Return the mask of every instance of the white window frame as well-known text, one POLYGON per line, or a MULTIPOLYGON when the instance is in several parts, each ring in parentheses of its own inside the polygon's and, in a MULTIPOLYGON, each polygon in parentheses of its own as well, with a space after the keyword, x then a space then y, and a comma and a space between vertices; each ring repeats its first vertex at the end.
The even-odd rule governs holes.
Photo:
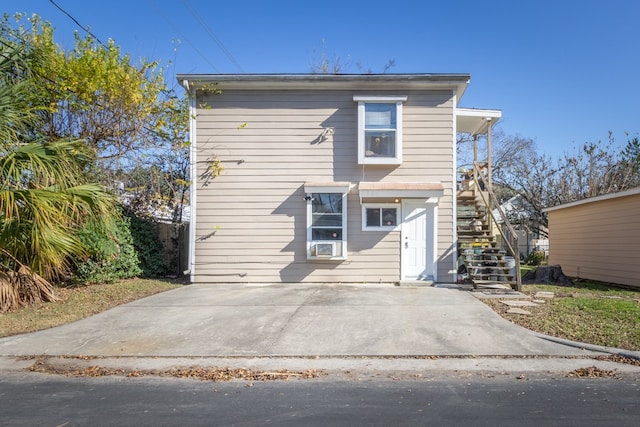
POLYGON ((362 203, 362 231, 399 231, 402 220, 401 214, 402 216, 401 208, 400 204, 392 203, 362 203), (392 208, 396 210, 396 225, 392 226, 385 226, 383 225, 375 227, 376 226, 368 226, 366 213, 367 209, 388 209, 392 208))
POLYGON ((402 139, 403 116, 402 112, 403 108, 403 103, 407 100, 407 96, 354 96, 353 100, 358 103, 358 164, 398 165, 402 163, 402 139), (396 108, 395 151, 395 156, 391 157, 366 157, 365 116, 365 105, 373 103, 384 104, 395 104, 396 108))
POLYGON ((307 234, 306 251, 308 260, 347 260, 347 254, 347 192, 338 191, 334 188, 314 188, 312 193, 307 191, 305 198, 307 202, 307 234), (342 240, 312 240, 313 210, 313 194, 324 194, 339 194, 342 198, 342 215, 341 220, 342 240), (327 244, 336 245, 336 254, 331 256, 316 256, 312 255, 312 247, 318 244, 323 245, 327 244))

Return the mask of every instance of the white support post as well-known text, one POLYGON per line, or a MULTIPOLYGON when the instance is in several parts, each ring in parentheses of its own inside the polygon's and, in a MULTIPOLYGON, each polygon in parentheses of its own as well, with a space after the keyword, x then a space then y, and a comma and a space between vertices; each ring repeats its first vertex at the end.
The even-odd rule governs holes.
POLYGON ((476 168, 475 166, 478 164, 478 149, 477 134, 473 134, 473 166, 474 164, 473 171, 473 177, 474 189, 478 187, 478 178, 476 168))
POLYGON ((487 123, 487 181, 488 191, 492 191, 492 132, 492 118, 486 117, 487 123))

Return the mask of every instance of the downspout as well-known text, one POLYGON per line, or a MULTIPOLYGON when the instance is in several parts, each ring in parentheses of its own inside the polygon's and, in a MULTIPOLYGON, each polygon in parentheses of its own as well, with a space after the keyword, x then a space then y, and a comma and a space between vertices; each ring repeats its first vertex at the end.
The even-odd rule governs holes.
MULTIPOLYGON (((457 248, 458 244, 457 225, 457 171, 457 115, 456 111, 457 107, 457 92, 454 88, 453 93, 453 135, 452 133, 453 155, 452 169, 453 175, 453 184, 452 207, 453 211, 452 232, 453 239, 452 243, 453 263, 453 282, 458 283, 458 255, 457 248)), ((436 207, 434 214, 434 227, 437 227, 438 218, 436 207)), ((437 276, 438 264, 436 261, 436 267, 434 273, 434 282, 437 282, 437 276)), ((433 252, 437 260, 437 244, 433 252)), ((437 232, 435 234, 437 238, 437 232)))
POLYGON ((189 230, 189 241, 188 262, 189 268, 184 274, 189 274, 191 283, 195 283, 195 245, 197 217, 197 162, 196 139, 196 93, 191 93, 188 80, 183 80, 183 84, 189 97, 189 137, 190 147, 189 151, 190 165, 190 202, 191 206, 189 230))

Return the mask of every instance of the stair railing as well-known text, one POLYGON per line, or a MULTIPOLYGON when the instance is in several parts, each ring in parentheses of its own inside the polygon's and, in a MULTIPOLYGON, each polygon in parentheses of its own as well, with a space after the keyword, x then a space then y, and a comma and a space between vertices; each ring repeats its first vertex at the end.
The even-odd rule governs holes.
POLYGON ((518 237, 515 230, 500 206, 497 198, 491 189, 484 175, 481 170, 478 162, 474 162, 473 166, 474 174, 474 178, 477 179, 476 187, 480 195, 493 223, 496 227, 500 229, 502 241, 513 256, 515 261, 516 290, 521 291, 522 284, 519 264, 520 260, 519 253, 518 237), (497 210, 502 222, 499 222, 494 214, 492 206, 497 210), (487 194, 489 198, 487 201, 487 194))

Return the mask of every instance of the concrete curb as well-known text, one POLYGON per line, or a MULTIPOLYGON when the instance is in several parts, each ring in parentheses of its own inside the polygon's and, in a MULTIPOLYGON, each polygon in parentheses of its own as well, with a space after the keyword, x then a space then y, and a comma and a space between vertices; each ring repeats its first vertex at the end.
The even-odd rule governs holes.
MULTIPOLYGON (((573 371, 592 367, 640 378, 640 366, 619 363, 585 357, 565 358, 549 357, 444 357, 419 359, 403 358, 382 358, 378 357, 366 358, 336 358, 332 357, 310 358, 243 358, 188 357, 166 358, 161 357, 151 358, 101 358, 81 359, 50 356, 45 358, 49 366, 73 368, 79 370, 92 367, 97 367, 127 371, 151 371, 162 372, 172 369, 188 367, 206 369, 244 369, 273 372, 280 370, 296 371, 313 370, 323 371, 329 377, 335 379, 360 379, 369 377, 397 379, 398 374, 406 378, 421 379, 433 377, 456 375, 501 377, 514 376, 519 378, 524 375, 565 376, 573 371)), ((0 358, 0 372, 32 374, 26 370, 39 359, 17 359, 5 356, 0 358)))
POLYGON ((548 341, 590 351, 606 353, 614 355, 618 355, 638 360, 640 360, 640 351, 633 351, 612 347, 602 346, 578 342, 564 339, 551 336, 535 332, 532 331, 535 336, 548 341))

